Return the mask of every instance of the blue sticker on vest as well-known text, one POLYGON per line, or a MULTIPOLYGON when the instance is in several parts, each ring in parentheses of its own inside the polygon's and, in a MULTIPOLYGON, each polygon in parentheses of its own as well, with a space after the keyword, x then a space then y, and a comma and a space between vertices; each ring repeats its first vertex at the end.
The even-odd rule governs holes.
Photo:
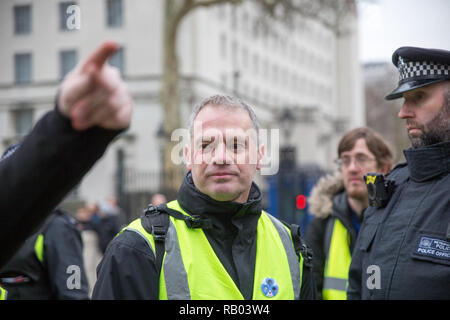
POLYGON ((416 249, 416 253, 420 255, 428 256, 440 259, 450 260, 450 242, 441 239, 428 237, 424 236, 421 236, 418 245, 416 249))
POLYGON ((266 297, 272 298, 273 297, 278 293, 279 289, 279 287, 275 279, 271 278, 264 278, 264 279, 261 284, 261 289, 263 293, 266 297))

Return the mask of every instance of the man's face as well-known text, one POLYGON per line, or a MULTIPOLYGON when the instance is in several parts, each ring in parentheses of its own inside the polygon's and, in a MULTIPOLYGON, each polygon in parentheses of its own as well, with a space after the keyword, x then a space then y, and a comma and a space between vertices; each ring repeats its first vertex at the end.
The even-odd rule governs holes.
POLYGON ((361 138, 356 141, 354 147, 349 151, 342 152, 340 156, 341 164, 340 170, 343 180, 345 189, 348 197, 358 199, 362 201, 366 200, 368 196, 367 190, 364 179, 364 175, 371 172, 381 172, 380 168, 378 168, 376 159, 373 153, 368 148, 364 139, 361 138))
POLYGON ((414 148, 420 147, 450 140, 450 112, 449 99, 450 81, 444 81, 410 91, 403 94, 404 102, 402 107, 398 115, 401 118, 406 120, 406 128, 408 131, 408 135, 414 148))
POLYGON ((232 108, 204 106, 195 119, 193 127, 194 131, 191 140, 191 146, 185 148, 185 154, 187 161, 187 169, 191 171, 195 186, 203 193, 218 201, 234 201, 243 203, 247 201, 252 182, 255 172, 261 168, 261 162, 264 150, 262 146, 258 148, 256 134, 249 115, 246 110, 238 108, 232 108))

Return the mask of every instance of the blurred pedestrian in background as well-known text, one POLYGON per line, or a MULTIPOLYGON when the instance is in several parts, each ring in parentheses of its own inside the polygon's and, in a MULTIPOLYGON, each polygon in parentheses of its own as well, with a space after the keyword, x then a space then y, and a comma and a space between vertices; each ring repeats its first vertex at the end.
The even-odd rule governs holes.
POLYGON ((157 193, 152 196, 151 203, 152 205, 157 206, 163 204, 167 202, 167 200, 164 194, 158 193, 157 193))
POLYGON ((123 214, 118 206, 115 197, 110 197, 106 200, 99 202, 97 214, 99 218, 98 222, 94 224, 94 228, 97 232, 99 236, 99 246, 102 253, 105 253, 107 247, 110 242, 119 232, 124 224, 123 218, 123 214))
POLYGON ((119 233, 124 224, 123 220, 124 214, 118 205, 115 197, 108 197, 108 199, 100 201, 99 204, 92 202, 78 208, 76 215, 80 229, 82 230, 82 236, 84 247, 83 252, 86 270, 90 288, 90 295, 92 294, 92 290, 96 280, 96 270, 97 266, 101 260, 106 249, 111 240, 119 233))
POLYGON ((101 260, 103 255, 100 249, 99 242, 99 237, 91 222, 92 217, 95 212, 96 204, 94 203, 89 203, 91 204, 79 206, 75 215, 79 228, 81 231, 81 236, 83 244, 83 257, 87 278, 89 285, 89 296, 92 297, 92 292, 96 279, 96 270, 97 266, 101 260))

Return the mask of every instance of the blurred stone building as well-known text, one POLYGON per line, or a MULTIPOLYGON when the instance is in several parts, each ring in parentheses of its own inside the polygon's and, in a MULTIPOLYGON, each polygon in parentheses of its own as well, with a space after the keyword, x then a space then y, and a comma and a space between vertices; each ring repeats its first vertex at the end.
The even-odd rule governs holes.
POLYGON ((388 101, 383 98, 392 91, 397 86, 398 80, 398 72, 391 62, 373 62, 364 64, 365 100, 367 120, 367 125, 378 132, 390 143, 393 148, 394 154, 394 160, 396 163, 405 161, 402 151, 410 146, 410 144, 405 127, 405 121, 401 119, 397 116, 402 104, 402 99, 397 99, 388 101))

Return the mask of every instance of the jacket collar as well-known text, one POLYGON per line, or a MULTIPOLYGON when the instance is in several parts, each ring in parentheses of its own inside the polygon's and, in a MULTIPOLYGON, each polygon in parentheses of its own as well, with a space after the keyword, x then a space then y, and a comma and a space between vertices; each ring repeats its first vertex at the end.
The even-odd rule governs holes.
POLYGON ((407 162, 410 175, 414 181, 421 182, 434 178, 442 174, 450 172, 450 141, 447 142, 443 142, 419 148, 411 148, 403 151, 407 162))
POLYGON ((262 208, 262 203, 261 205, 262 195, 260 189, 253 181, 251 188, 248 201, 245 203, 241 203, 230 201, 218 201, 211 198, 207 195, 198 190, 194 184, 192 177, 192 173, 189 171, 186 175, 179 191, 177 199, 181 207, 190 214, 211 216, 214 215, 224 216, 229 218, 233 216, 238 217, 245 215, 252 214, 260 215, 262 208))
MULTIPOLYGON (((348 201, 348 197, 345 191, 343 191, 335 196, 333 199, 333 211, 332 215, 340 219, 349 230, 350 226, 352 230, 353 229, 352 224, 351 217, 353 210, 350 206, 349 202, 348 201)), ((362 216, 360 216, 360 219, 362 219, 362 216)))

